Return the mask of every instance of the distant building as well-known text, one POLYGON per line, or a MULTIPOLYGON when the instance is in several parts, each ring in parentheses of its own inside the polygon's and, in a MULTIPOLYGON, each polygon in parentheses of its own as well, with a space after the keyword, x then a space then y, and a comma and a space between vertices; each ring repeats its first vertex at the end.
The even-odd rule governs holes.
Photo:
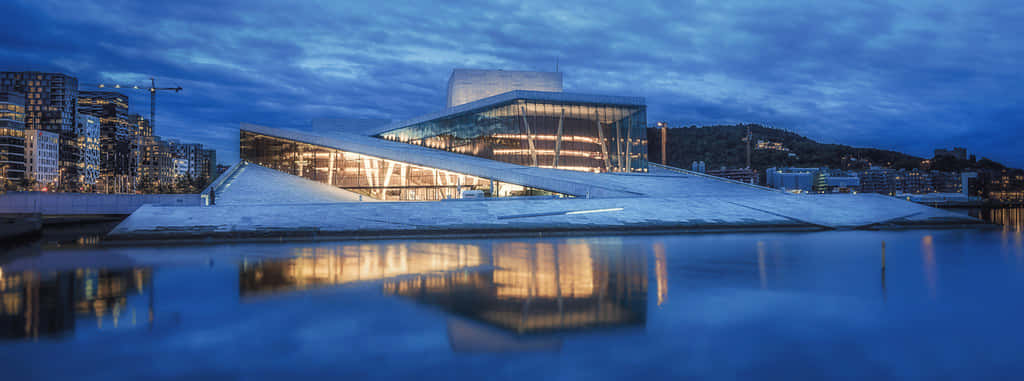
POLYGON ((27 171, 25 153, 25 109, 24 105, 25 97, 23 93, 0 91, 0 187, 6 181, 19 181, 25 178, 27 171))
POLYGON ((896 192, 896 171, 892 169, 873 167, 863 171, 859 175, 861 186, 862 193, 875 193, 893 196, 896 192))
POLYGON ((156 136, 141 136, 137 138, 139 150, 138 166, 137 171, 139 177, 138 186, 140 190, 147 191, 153 190, 160 187, 173 186, 175 183, 175 170, 174 155, 172 147, 170 143, 161 139, 156 136))
POLYGON ((25 130, 25 145, 26 159, 29 177, 36 181, 38 187, 42 187, 53 188, 59 184, 60 167, 59 166, 59 156, 60 134, 41 130, 25 130))
POLYGON ((74 135, 76 123, 78 88, 78 80, 74 77, 64 74, 27 71, 28 72, 0 72, 0 91, 18 92, 24 94, 25 122, 25 129, 46 131, 58 134, 60 146, 58 164, 60 168, 59 173, 64 177, 59 183, 71 189, 76 188, 78 162, 76 145, 78 137, 74 135))
POLYGON ((73 130, 77 106, 76 101, 78 94, 78 82, 76 78, 65 74, 34 72, 0 72, 0 91, 13 91, 25 94, 26 124, 27 129, 48 131, 57 133, 73 130))
POLYGON ((79 114, 76 119, 76 127, 75 134, 77 141, 75 145, 78 150, 77 157, 77 182, 82 191, 96 185, 100 172, 100 121, 97 117, 85 114, 79 114))
POLYGON ((961 175, 961 192, 969 196, 982 196, 981 185, 978 172, 962 172, 961 175))
MULTIPOLYGON (((1018 170, 1006 169, 988 171, 987 176, 987 184, 977 184, 977 188, 984 186, 986 195, 988 198, 1002 202, 1018 202, 1024 190, 1024 174, 1018 170)), ((973 179, 965 177, 963 181, 970 187, 973 179)), ((971 187, 972 192, 976 187, 971 187)), ((973 183, 979 183, 976 179, 973 183)))
POLYGON ((188 178, 189 174, 189 169, 190 165, 189 160, 177 158, 173 158, 173 164, 174 168, 175 178, 188 178))
POLYGON ((80 113, 93 116, 100 120, 100 173, 97 186, 102 192, 134 192, 138 175, 137 170, 139 166, 139 152, 135 151, 138 147, 137 139, 139 127, 137 116, 129 116, 129 97, 116 92, 102 91, 81 91, 78 101, 80 113))
POLYGON ((931 171, 932 188, 938 193, 962 193, 961 173, 952 172, 931 171))
POLYGON ((915 169, 909 171, 902 169, 896 172, 895 184, 897 193, 917 194, 930 193, 934 193, 933 180, 930 172, 922 171, 915 169))
POLYGON ((173 158, 183 160, 188 166, 185 172, 185 176, 191 180, 205 179, 208 181, 214 178, 216 174, 216 154, 215 150, 209 149, 205 149, 202 144, 190 143, 184 143, 174 139, 168 141, 172 150, 173 158))
POLYGON ((773 167, 766 170, 766 184, 770 187, 796 193, 809 193, 814 191, 815 183, 818 178, 817 174, 821 171, 817 168, 777 168, 773 167))
POLYGON ((829 170, 825 169, 820 171, 816 175, 815 182, 813 191, 817 193, 853 193, 860 192, 860 178, 856 173, 836 170, 829 170))
POLYGON ((769 150, 785 152, 789 152, 789 149, 780 142, 775 142, 763 140, 758 140, 756 146, 755 146, 757 150, 769 150))
POLYGON ((217 162, 216 150, 212 149, 204 149, 202 155, 200 155, 200 162, 198 166, 200 170, 200 178, 207 181, 211 181, 216 178, 219 174, 217 162))
POLYGON ((523 90, 553 92, 563 92, 563 76, 561 72, 512 71, 499 70, 454 69, 448 81, 447 108, 453 107, 515 90, 523 90))
POLYGON ((708 175, 725 178, 732 180, 749 184, 760 184, 760 176, 758 171, 751 169, 742 168, 736 169, 728 169, 724 167, 718 170, 709 170, 706 172, 708 175))
POLYGON ((153 132, 152 127, 150 121, 146 119, 142 116, 137 114, 128 114, 127 117, 129 125, 134 129, 134 135, 139 136, 152 136, 153 132))

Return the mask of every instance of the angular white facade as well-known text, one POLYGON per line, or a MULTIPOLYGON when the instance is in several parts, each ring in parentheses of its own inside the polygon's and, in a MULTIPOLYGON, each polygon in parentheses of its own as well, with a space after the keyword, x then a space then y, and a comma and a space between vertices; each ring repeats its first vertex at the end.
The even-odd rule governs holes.
POLYGON ((57 183, 59 176, 58 150, 59 144, 59 135, 55 133, 39 130, 26 130, 25 139, 26 164, 31 178, 35 179, 40 186, 51 186, 57 183))
POLYGON ((563 76, 561 72, 510 71, 499 70, 454 69, 448 83, 447 103, 446 107, 450 108, 481 99, 516 90, 523 90, 553 92, 563 92, 563 76))

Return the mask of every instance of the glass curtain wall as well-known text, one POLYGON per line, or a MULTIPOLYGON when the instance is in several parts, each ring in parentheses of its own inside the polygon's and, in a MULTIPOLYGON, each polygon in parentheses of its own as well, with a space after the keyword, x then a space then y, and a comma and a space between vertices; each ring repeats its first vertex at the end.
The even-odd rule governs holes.
POLYGON ((26 164, 24 147, 25 145, 24 130, 19 128, 7 127, 0 126, 0 186, 2 186, 4 181, 17 181, 25 178, 26 170, 26 164))
POLYGON ((17 181, 25 178, 26 170, 24 126, 25 128, 25 107, 7 100, 14 96, 7 94, 0 94, 0 188, 5 181, 17 181))
POLYGON ((517 100, 508 103, 420 123, 381 134, 381 138, 521 165, 592 172, 647 172, 646 110, 644 106, 631 106, 546 102, 526 100, 517 100))
POLYGON ((460 198, 463 191, 478 190, 488 197, 498 197, 562 195, 555 193, 448 171, 400 162, 257 134, 242 130, 240 138, 240 158, 266 167, 359 193, 378 200, 397 201, 430 201, 460 198))

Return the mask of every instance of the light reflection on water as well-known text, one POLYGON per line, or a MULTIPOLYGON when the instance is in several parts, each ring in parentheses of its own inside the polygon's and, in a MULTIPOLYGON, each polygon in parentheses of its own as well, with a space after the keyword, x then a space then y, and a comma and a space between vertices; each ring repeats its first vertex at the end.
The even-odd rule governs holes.
POLYGON ((1011 297, 1024 290, 1024 266, 1020 265, 1019 243, 1004 231, 941 230, 935 231, 754 234, 580 238, 297 243, 55 250, 40 246, 0 261, 0 345, 0 358, 14 359, 10 379, 108 375, 144 379, 158 368, 164 378, 190 378, 210 372, 236 378, 271 377, 263 374, 337 375, 360 378, 385 371, 383 378, 408 378, 441 371, 440 377, 507 378, 631 378, 640 369, 647 379, 758 376, 770 378, 916 378, 1014 374, 1021 353, 1014 344, 1024 339, 1016 320, 1024 311, 1011 297), (123 359, 121 368, 98 373, 97 366, 110 359, 123 359), (63 368, 39 368, 53 357, 64 359, 63 368), (882 241, 886 243, 887 271, 879 272, 882 241), (493 357, 460 357, 470 352, 493 357))
MULTIPOLYGON (((382 295, 399 297, 439 308, 450 314, 515 334, 548 333, 605 327, 644 326, 646 315, 648 253, 594 252, 587 240, 562 240, 552 242, 508 241, 489 243, 441 243, 437 242, 326 244, 291 249, 286 257, 252 257, 243 255, 238 264, 238 293, 243 300, 340 285, 377 284, 382 295)), ((3 302, 0 317, 4 338, 33 338, 71 334, 90 320, 95 320, 97 328, 140 325, 140 321, 153 323, 152 268, 102 269, 80 268, 61 271, 30 270, 13 273, 0 265, 0 290, 3 302)), ((466 332, 487 331, 466 323, 451 323, 462 332, 452 336, 464 340, 461 344, 452 343, 453 348, 498 350, 494 344, 468 344, 466 332)), ((663 262, 658 272, 659 302, 663 302, 667 291, 667 276, 663 262)), ((493 341, 496 334, 486 335, 493 341)))
POLYGON ((381 281, 382 294, 398 296, 438 307, 452 314, 516 333, 556 332, 571 329, 643 325, 646 314, 647 254, 611 255, 593 252, 586 241, 568 240, 563 242, 501 242, 490 244, 405 243, 344 245, 296 249, 294 258, 244 262, 240 269, 241 297, 360 282, 381 281))
POLYGON ((67 334, 83 328, 101 330, 122 329, 142 326, 151 321, 152 295, 145 292, 150 289, 151 269, 114 270, 82 268, 71 271, 53 272, 26 271, 15 273, 0 273, 0 338, 32 338, 67 334))

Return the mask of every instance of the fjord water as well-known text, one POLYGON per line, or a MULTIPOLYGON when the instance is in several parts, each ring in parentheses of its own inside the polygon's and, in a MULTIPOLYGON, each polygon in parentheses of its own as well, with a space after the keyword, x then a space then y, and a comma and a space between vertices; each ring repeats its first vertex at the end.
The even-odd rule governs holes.
POLYGON ((0 379, 175 379, 186 378, 277 379, 282 377, 372 379, 660 379, 692 377, 719 379, 809 378, 874 379, 1015 379, 1024 371, 1024 330, 1022 225, 1019 210, 1005 214, 1002 228, 981 230, 932 230, 503 239, 224 244, 199 246, 99 247, 37 243, 7 254, 0 264, 0 379), (881 271, 883 240, 885 244, 886 272, 881 271))

